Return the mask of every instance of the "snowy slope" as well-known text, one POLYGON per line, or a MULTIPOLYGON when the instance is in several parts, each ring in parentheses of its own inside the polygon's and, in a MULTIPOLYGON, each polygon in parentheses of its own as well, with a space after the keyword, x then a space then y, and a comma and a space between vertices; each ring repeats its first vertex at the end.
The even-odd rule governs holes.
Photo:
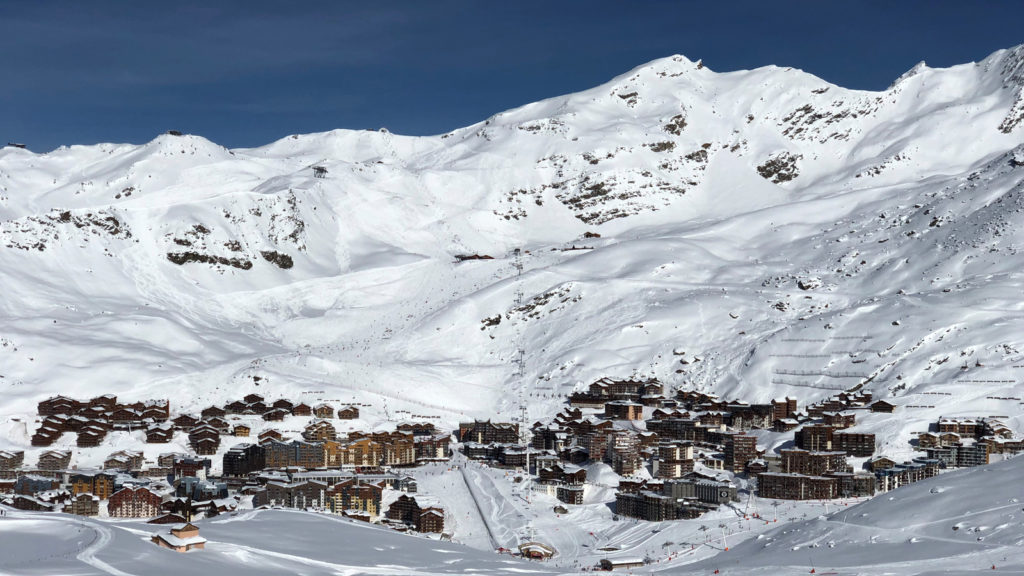
MULTIPOLYGON (((895 458, 909 454, 908 438, 939 415, 1007 415, 1009 426, 1022 433, 1020 367, 1024 365, 1019 276, 1024 156, 1024 50, 1023 46, 995 53, 982 62, 935 70, 919 64, 882 93, 847 90, 797 70, 775 67, 721 74, 679 55, 651 62, 594 89, 530 104, 441 136, 411 138, 380 131, 344 131, 292 136, 260 148, 227 150, 198 136, 163 135, 144 145, 73 146, 42 154, 11 148, 0 149, 0 385, 0 447, 27 447, 36 402, 56 392, 80 397, 111 392, 126 398, 170 397, 176 409, 195 410, 252 392, 371 404, 354 426, 377 426, 415 414, 434 416, 448 426, 465 417, 511 417, 522 398, 530 401, 530 418, 552 415, 566 393, 599 377, 643 375, 753 401, 795 394, 803 405, 859 383, 901 406, 898 418, 870 415, 861 426, 878 432, 895 458), (327 168, 327 178, 314 178, 312 166, 327 168), (456 261, 465 255, 489 255, 494 259, 456 261), (526 374, 517 373, 520 348, 526 374)), ((142 447, 139 435, 118 434, 119 447, 142 447)), ((108 450, 85 451, 81 464, 96 463, 108 450)))
POLYGON ((1016 574, 1024 573, 1024 505, 1018 481, 1024 468, 1024 459, 1016 458, 996 465, 958 471, 908 486, 831 515, 790 522, 738 545, 725 554, 691 567, 698 571, 718 569, 727 574, 807 574, 812 567, 819 573, 862 574, 966 574, 993 571, 1016 574))

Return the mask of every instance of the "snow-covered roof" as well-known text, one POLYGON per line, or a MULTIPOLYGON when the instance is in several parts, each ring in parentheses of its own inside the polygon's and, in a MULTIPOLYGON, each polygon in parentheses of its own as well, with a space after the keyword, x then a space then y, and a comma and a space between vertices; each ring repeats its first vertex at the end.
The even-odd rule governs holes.
POLYGON ((162 540, 171 546, 176 547, 184 547, 204 543, 208 540, 200 536, 196 536, 188 538, 180 538, 169 533, 158 533, 153 535, 162 540))

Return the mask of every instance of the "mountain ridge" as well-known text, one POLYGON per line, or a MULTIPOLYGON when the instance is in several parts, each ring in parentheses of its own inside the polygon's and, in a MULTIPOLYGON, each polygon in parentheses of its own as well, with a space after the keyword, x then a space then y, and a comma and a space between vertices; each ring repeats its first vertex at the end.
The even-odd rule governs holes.
MULTIPOLYGON (((910 432, 939 413, 1007 411, 1021 390, 1013 373, 1024 338, 1001 323, 1021 313, 1013 300, 1018 264, 1024 131, 1015 121, 1024 57, 1024 44, 972 63, 939 70, 917 65, 884 92, 849 91, 803 72, 775 67, 720 73, 678 55, 652 61, 592 89, 523 106, 436 137, 403 137, 380 131, 342 131, 290 136, 258 148, 228 150, 198 136, 164 134, 146 144, 62 148, 43 155, 9 147, 0 152, 0 268, 9 296, 1 305, 0 385, 10 396, 5 415, 27 422, 38 399, 51 393, 174 396, 182 410, 195 410, 241 390, 273 390, 284 395, 319 389, 324 397, 366 402, 365 426, 385 426, 397 408, 430 412, 450 424, 464 417, 508 417, 526 400, 535 419, 554 412, 566 393, 601 376, 644 376, 754 401, 796 393, 804 404, 859 384, 911 408, 899 423, 869 416, 864 425, 891 432, 884 449, 906 455, 910 432), (956 404, 925 401, 951 389, 967 399, 956 404), (955 382, 965 380, 1013 381, 990 389, 955 382), (518 374, 518 350, 523 350, 525 374, 518 374)), ((0 425, 0 447, 28 444, 20 424, 0 425)), ((1024 423, 1016 416, 1007 423, 1020 434, 1024 423)))

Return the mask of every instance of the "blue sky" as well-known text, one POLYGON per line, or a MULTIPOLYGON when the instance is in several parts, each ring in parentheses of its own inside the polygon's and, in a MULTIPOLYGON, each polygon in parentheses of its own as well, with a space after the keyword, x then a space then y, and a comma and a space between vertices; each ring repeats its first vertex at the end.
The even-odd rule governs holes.
POLYGON ((199 134, 230 147, 258 146, 293 133, 382 127, 404 134, 437 134, 484 119, 497 112, 540 99, 592 87, 645 62, 679 52, 721 72, 773 64, 800 68, 837 84, 861 89, 882 89, 921 59, 936 67, 978 60, 998 49, 1024 43, 1024 2, 856 1, 694 2, 652 0, 511 2, 427 0, 405 2, 123 1, 0 1, 0 141, 21 141, 40 152, 65 144, 147 141, 169 128, 199 134))

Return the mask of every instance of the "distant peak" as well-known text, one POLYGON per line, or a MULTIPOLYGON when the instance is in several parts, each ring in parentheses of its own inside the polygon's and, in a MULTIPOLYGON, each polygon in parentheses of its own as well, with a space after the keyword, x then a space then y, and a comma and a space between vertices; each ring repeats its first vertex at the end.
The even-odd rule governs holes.
POLYGON ((928 69, 927 63, 923 60, 916 64, 909 70, 895 80, 890 87, 890 89, 928 69))
POLYGON ((694 61, 680 54, 673 55, 653 60, 634 69, 627 73, 626 76, 631 76, 645 72, 652 73, 660 77, 678 77, 690 71, 702 69, 705 67, 702 59, 694 61))

